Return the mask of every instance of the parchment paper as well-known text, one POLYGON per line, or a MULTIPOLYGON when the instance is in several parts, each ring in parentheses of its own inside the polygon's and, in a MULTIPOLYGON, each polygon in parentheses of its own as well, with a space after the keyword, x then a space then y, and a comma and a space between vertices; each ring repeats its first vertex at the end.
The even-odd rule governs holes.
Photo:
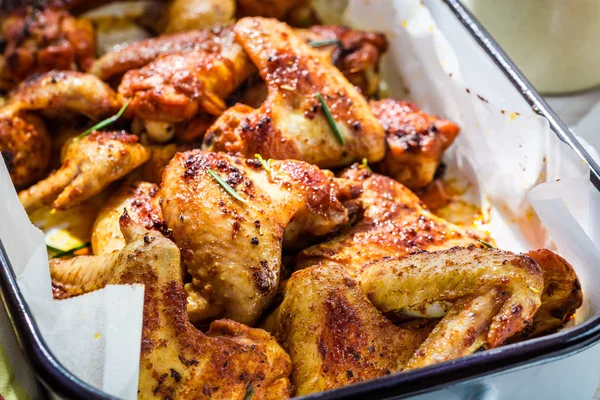
MULTIPOLYGON (((591 304, 598 304, 590 283, 600 281, 600 276, 589 265, 600 265, 598 249, 586 234, 588 216, 598 215, 598 196, 591 200, 587 166, 551 132, 546 120, 529 112, 520 115, 494 106, 468 88, 452 48, 436 26, 427 8, 418 0, 351 0, 344 19, 356 27, 385 32, 391 44, 383 70, 391 95, 406 98, 407 89, 411 99, 424 110, 455 121, 461 126, 461 134, 446 158, 450 174, 458 174, 471 182, 478 201, 491 210, 491 222, 488 228, 500 247, 515 251, 523 251, 544 246, 555 247, 574 265, 583 283, 586 306, 577 314, 580 321, 595 311, 591 304)), ((52 301, 46 252, 42 233, 30 224, 13 188, 5 165, 0 163, 0 235, 15 269, 21 288, 52 351, 71 372, 91 384, 121 398, 132 399, 136 397, 142 314, 143 290, 140 286, 111 287, 66 301, 52 301)), ((485 83, 485 76, 473 80, 485 83)))

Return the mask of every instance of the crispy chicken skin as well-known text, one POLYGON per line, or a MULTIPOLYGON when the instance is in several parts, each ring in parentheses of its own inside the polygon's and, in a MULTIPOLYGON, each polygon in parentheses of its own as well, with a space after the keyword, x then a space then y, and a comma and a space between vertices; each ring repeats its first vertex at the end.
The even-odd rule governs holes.
POLYGON ((43 177, 47 170, 49 165, 51 149, 51 140, 42 120, 34 114, 17 113, 10 116, 0 116, 0 151, 11 177, 12 181, 16 188, 23 188, 32 184, 43 177))
POLYGON ((25 7, 12 14, 3 21, 1 29, 6 45, 0 63, 0 80, 4 89, 13 87, 28 76, 34 73, 44 72, 55 69, 66 70, 87 70, 95 58, 96 47, 94 31, 89 21, 76 19, 63 9, 51 8, 40 9, 32 7, 25 7))
POLYGON ((358 273, 360 286, 371 302, 377 309, 385 313, 392 312, 397 313, 407 308, 423 308, 434 301, 446 303, 448 313, 435 328, 405 368, 411 369, 422 367, 456 358, 472 353, 483 345, 490 349, 496 347, 531 323, 535 314, 541 303, 541 295, 544 283, 541 269, 532 258, 496 249, 482 249, 471 246, 467 248, 456 247, 431 253, 424 252, 399 259, 387 259, 364 265, 358 273))
POLYGON ((193 150, 176 155, 165 170, 161 187, 162 206, 164 217, 175 241, 182 250, 183 259, 193 282, 185 288, 190 294, 188 310, 194 322, 218 315, 250 324, 256 321, 275 295, 279 279, 283 247, 302 245, 307 239, 333 233, 348 222, 348 213, 340 201, 357 196, 360 189, 354 184, 334 178, 332 174, 302 162, 273 160, 269 164, 269 171, 265 170, 258 160, 238 158, 230 155, 193 150), (237 200, 230 194, 209 174, 208 168, 218 175, 245 200, 237 200))
POLYGON ((370 303, 355 281, 342 268, 335 266, 317 266, 295 272, 287 283, 285 296, 280 308, 274 334, 291 357, 293 367, 291 377, 292 383, 298 396, 326 390, 386 375, 401 370, 428 335, 430 329, 405 329, 394 325, 388 320, 370 303))
POLYGON ((34 76, 20 84, 16 89, 10 92, 6 105, 0 109, 0 115, 11 115, 20 111, 38 111, 50 116, 63 115, 67 112, 81 114, 95 120, 116 113, 120 107, 116 94, 110 87, 93 75, 72 71, 51 71, 46 73, 34 76))
POLYGON ((100 132, 96 131, 81 139, 69 142, 62 158, 62 166, 48 177, 27 189, 19 193, 19 198, 26 211, 30 212, 36 209, 51 204, 56 210, 64 210, 80 203, 103 191, 110 183, 119 179, 129 173, 148 159, 148 152, 138 141, 137 136, 128 134, 124 132, 100 132))
POLYGON ((294 29, 296 33, 310 43, 326 40, 336 40, 340 42, 317 48, 328 53, 333 63, 353 85, 357 86, 366 97, 376 95, 379 88, 379 62, 381 57, 387 49, 387 41, 385 35, 381 33, 356 30, 344 26, 322 25, 316 25, 306 29, 294 29))
POLYGON ((148 182, 137 181, 135 182, 126 182, 108 199, 96 218, 92 229, 91 242, 94 255, 108 254, 122 249, 126 244, 125 239, 120 229, 119 218, 125 211, 133 221, 148 230, 153 229, 159 230, 163 234, 167 233, 166 225, 162 216, 162 210, 159 203, 159 186, 148 182))
POLYGON ((513 337, 513 341, 521 340, 554 332, 562 327, 582 304, 583 300, 581 285, 573 268, 565 259, 549 250, 545 249, 531 251, 525 254, 537 262, 543 272, 544 285, 542 296, 542 304, 534 318, 533 323, 513 337))
POLYGON ((213 151, 227 151, 248 157, 258 153, 266 158, 303 160, 321 167, 342 166, 363 158, 375 163, 384 157, 384 130, 371 112, 365 99, 330 61, 329 57, 314 49, 298 36, 285 24, 272 19, 258 18, 242 18, 234 27, 236 38, 259 69, 261 76, 268 86, 268 97, 259 109, 237 105, 224 112, 204 137, 203 149, 213 151), (328 121, 317 97, 317 93, 321 94, 333 117, 344 141, 342 146, 328 121))
POLYGON ((387 150, 385 158, 379 163, 373 167, 383 174, 391 177, 413 190, 419 189, 432 182, 436 171, 441 162, 444 151, 450 146, 459 132, 459 127, 450 121, 426 114, 413 104, 408 102, 388 98, 381 100, 369 102, 371 110, 385 129, 386 135, 387 150))
POLYGON ((362 213, 362 219, 349 229, 329 241, 305 249, 297 256, 297 268, 303 268, 318 264, 341 266, 355 278, 359 268, 367 263, 387 257, 401 257, 416 251, 425 250, 430 251, 449 248, 455 246, 466 246, 477 243, 477 239, 484 235, 454 225, 434 215, 426 209, 417 196, 406 187, 390 178, 370 172, 364 168, 354 167, 345 172, 341 177, 362 183, 363 194, 358 199, 362 213))
POLYGON ((124 99, 133 98, 127 113, 149 120, 179 122, 190 119, 202 111, 218 116, 226 109, 225 98, 243 81, 256 70, 239 44, 234 43, 234 34, 230 26, 216 29, 205 31, 203 44, 192 51, 162 55, 143 67, 126 72, 119 86, 119 95, 124 99))
POLYGON ((270 399, 280 399, 289 397, 291 388, 288 378, 291 367, 289 357, 268 333, 228 320, 213 321, 206 335, 192 326, 186 314, 179 249, 156 230, 147 230, 136 224, 125 213, 121 220, 121 228, 127 244, 121 251, 99 256, 81 256, 69 259, 53 259, 50 264, 51 274, 58 294, 75 295, 101 288, 108 284, 144 284, 144 306, 138 399, 247 399, 250 391, 253 398, 270 399))

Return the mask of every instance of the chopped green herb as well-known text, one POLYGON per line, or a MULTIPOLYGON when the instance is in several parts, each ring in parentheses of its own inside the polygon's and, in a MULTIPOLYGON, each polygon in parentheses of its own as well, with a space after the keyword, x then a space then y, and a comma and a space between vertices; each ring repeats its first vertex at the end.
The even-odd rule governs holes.
POLYGON ((368 162, 366 158, 363 158, 362 160, 361 167, 366 169, 370 172, 372 172, 372 170, 368 164, 368 162))
POLYGON ((263 236, 263 233, 262 226, 259 228, 259 232, 260 236, 263 236))
POLYGON ((336 45, 340 45, 341 41, 338 39, 325 39, 327 40, 323 40, 313 41, 309 42, 309 45, 314 48, 322 47, 331 45, 335 44, 336 45))
POLYGON ((253 388, 252 383, 251 381, 248 385, 246 390, 246 394, 244 400, 250 400, 253 394, 253 388))
POLYGON ((215 172, 209 168, 207 168, 207 172, 223 187, 223 189, 236 199, 245 204, 246 200, 239 195, 233 188, 215 172))
POLYGON ((123 114, 126 110, 132 100, 133 99, 128 99, 125 103, 121 108, 117 114, 102 121, 96 124, 90 128, 85 131, 74 139, 75 142, 87 136, 94 131, 99 130, 113 123, 119 119, 123 114))
POLYGON ((344 140, 332 115, 324 99, 320 93, 317 93, 316 95, 323 109, 323 110, 331 128, 341 145, 344 145, 344 140))
POLYGON ((480 242, 487 248, 494 248, 494 246, 487 242, 481 239, 476 239, 480 242))
POLYGON ((75 252, 91 245, 90 244, 89 242, 80 245, 68 250, 62 250, 52 246, 48 245, 46 245, 47 249, 55 253, 52 257, 53 258, 57 258, 65 256, 73 256, 74 252, 75 252))
POLYGON ((262 166, 266 171, 270 173, 271 172, 270 165, 271 159, 267 160, 264 160, 264 159, 259 153, 255 154, 255 158, 258 159, 262 166))

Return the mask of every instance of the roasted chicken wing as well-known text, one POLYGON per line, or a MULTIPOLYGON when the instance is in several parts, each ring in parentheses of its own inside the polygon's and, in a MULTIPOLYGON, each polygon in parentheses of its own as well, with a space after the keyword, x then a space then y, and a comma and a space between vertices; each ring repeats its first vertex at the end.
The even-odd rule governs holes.
POLYGON ((126 244, 125 239, 120 229, 119 219, 125 211, 133 221, 146 229, 155 229, 166 235, 167 229, 163 218, 158 195, 159 189, 158 185, 146 182, 138 181, 136 182, 127 182, 108 199, 96 218, 92 229, 91 242, 94 255, 108 254, 123 249, 126 244))
POLYGON ((77 295, 101 288, 108 284, 145 284, 142 340, 138 394, 138 399, 240 399, 257 398, 278 400, 290 396, 291 388, 288 378, 291 367, 289 357, 268 333, 228 320, 214 321, 205 335, 189 323, 186 313, 179 249, 156 230, 147 230, 136 224, 125 214, 121 219, 121 228, 127 244, 121 251, 99 256, 81 256, 69 259, 53 259, 50 264, 51 274, 59 296, 77 295))
POLYGON ((365 168, 353 167, 341 176, 362 183, 363 192, 359 199, 362 217, 360 221, 346 231, 327 242, 310 247, 302 251, 297 258, 297 267, 302 268, 314 265, 340 265, 355 278, 360 267, 373 261, 388 257, 401 257, 420 250, 430 251, 449 248, 455 246, 466 246, 477 243, 478 238, 484 238, 483 234, 468 230, 452 224, 434 215, 427 210, 416 195, 403 185, 387 177, 371 173, 365 168))
POLYGON ((2 24, 2 36, 6 44, 0 62, 0 82, 3 89, 8 89, 13 87, 28 76, 34 73, 44 72, 55 69, 64 70, 87 70, 95 58, 96 47, 93 29, 88 21, 75 18, 66 11, 58 8, 47 8, 23 7, 5 19, 2 24))
POLYGON ((438 118, 427 114, 414 105, 408 102, 388 98, 382 100, 370 102, 371 110, 385 129, 387 149, 385 158, 373 167, 378 171, 393 178, 413 190, 419 189, 431 183, 440 164, 445 150, 450 146, 459 132, 459 127, 450 121, 438 118))
POLYGON ((308 239, 329 234, 348 223, 348 212, 340 201, 357 196, 361 189, 352 183, 334 178, 332 174, 305 163, 294 161, 264 161, 265 167, 257 159, 243 159, 220 153, 212 153, 195 150, 176 154, 164 173, 161 188, 162 206, 164 217, 175 241, 182 250, 182 255, 193 282, 185 288, 190 294, 189 312, 193 320, 198 321, 219 315, 246 323, 254 323, 269 304, 277 289, 281 264, 282 247, 303 245, 308 239))
POLYGON ((225 112, 209 130, 204 138, 203 149, 213 151, 226 151, 250 157, 257 152, 267 158, 303 160, 321 167, 342 166, 363 158, 375 163, 383 158, 385 149, 383 128, 372 114, 365 99, 330 61, 328 57, 310 46, 287 25, 272 19, 256 18, 244 18, 236 23, 234 30, 238 41, 259 69, 261 76, 268 86, 268 97, 259 109, 241 105, 236 105, 225 112), (328 120, 326 112, 330 112, 336 128, 328 120))
POLYGON ((110 183, 119 179, 145 162, 148 158, 148 152, 138 141, 137 136, 128 134, 124 132, 94 132, 79 140, 75 139, 68 144, 63 156, 61 168, 29 188, 19 193, 19 198, 25 209, 29 212, 43 206, 52 204, 56 210, 63 210, 80 203, 103 191, 110 183))

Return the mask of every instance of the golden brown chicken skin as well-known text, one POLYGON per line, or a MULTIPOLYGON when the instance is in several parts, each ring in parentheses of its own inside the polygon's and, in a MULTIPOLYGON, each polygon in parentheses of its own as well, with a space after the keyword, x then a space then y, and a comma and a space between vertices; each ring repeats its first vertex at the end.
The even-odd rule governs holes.
POLYGON ((28 76, 34 73, 44 72, 55 69, 64 70, 87 70, 95 58, 96 48, 94 30, 88 21, 75 18, 66 11, 58 8, 49 8, 41 9, 33 7, 25 7, 12 14, 3 21, 1 29, 6 45, 0 63, 0 80, 4 89, 13 87, 28 76))
POLYGON ((120 229, 119 219, 125 211, 133 221, 148 230, 155 229, 166 235, 168 231, 162 215, 162 210, 160 206, 159 185, 136 180, 136 182, 126 182, 108 199, 96 218, 92 229, 91 242, 94 255, 106 254, 121 250, 126 244, 125 239, 120 229))
POLYGON ((203 111, 217 116, 226 109, 225 98, 243 81, 256 70, 240 46, 234 42, 234 34, 230 26, 204 32, 205 36, 202 46, 191 51, 161 55, 144 67, 126 72, 119 86, 119 95, 124 99, 132 99, 127 113, 149 120, 179 122, 190 119, 203 111))
POLYGON ((332 233, 348 223, 348 213, 341 200, 358 196, 360 188, 304 162, 274 160, 268 163, 268 171, 255 159, 244 159, 221 153, 212 153, 195 150, 177 154, 165 170, 161 187, 162 206, 164 217, 175 241, 182 250, 183 259, 193 282, 185 288, 190 294, 189 312, 194 322, 219 315, 249 324, 256 321, 275 295, 279 279, 283 247, 293 247, 301 245, 313 238, 332 233), (243 200, 238 200, 226 190, 209 171, 224 180, 243 200))
POLYGON ((380 82, 379 71, 379 62, 381 57, 387 49, 387 41, 385 35, 381 33, 356 30, 344 26, 324 25, 316 25, 306 29, 296 29, 295 32, 310 43, 316 43, 330 41, 335 42, 326 46, 317 46, 319 50, 329 54, 333 63, 353 85, 357 86, 365 96, 372 96, 377 94, 380 82))
POLYGON ((186 314, 186 297, 183 289, 179 250, 175 244, 154 230, 147 230, 136 224, 125 214, 121 220, 121 228, 127 244, 121 251, 101 256, 81 256, 69 259, 53 259, 50 264, 51 274, 55 286, 63 297, 87 292, 101 288, 108 284, 144 284, 144 304, 138 399, 240 399, 256 398, 276 400, 289 397, 292 388, 288 379, 291 367, 289 357, 268 333, 228 320, 214 321, 206 334, 197 329, 190 323, 186 314))
POLYGON ((49 165, 51 149, 51 140, 42 120, 34 114, 18 113, 11 116, 0 116, 0 152, 8 169, 13 184, 19 189, 26 187, 42 178, 47 171, 49 165))
POLYGON ((541 303, 541 295, 544 283, 541 269, 532 258, 496 249, 483 249, 472 246, 468 248, 457 247, 429 253, 423 252, 398 259, 388 259, 374 262, 363 266, 357 275, 361 288, 375 307, 385 313, 397 313, 412 309, 423 309, 422 314, 427 314, 427 306, 435 302, 441 302, 447 313, 434 329, 407 365, 408 369, 419 368, 470 354, 481 347, 492 348, 499 346, 510 337, 530 324, 541 303))
POLYGON ((434 215, 426 209, 417 196, 406 187, 390 178, 380 175, 370 173, 366 168, 354 167, 345 172, 342 177, 362 183, 363 192, 359 198, 362 217, 358 223, 331 240, 305 249, 297 256, 297 268, 303 268, 317 264, 342 266, 355 278, 359 268, 367 263, 387 257, 401 257, 417 251, 426 250, 430 251, 449 248, 455 246, 466 246, 477 243, 478 238, 484 238, 483 234, 468 230, 452 224, 434 215))
POLYGON ((424 340, 431 329, 431 324, 421 329, 408 329, 395 326, 380 313, 368 300, 358 285, 342 268, 335 266, 317 266, 295 272, 288 281, 285 296, 280 308, 274 334, 291 357, 293 367, 291 378, 297 397, 383 376, 401 370, 424 340))
POLYGON ((268 97, 259 109, 241 105, 233 106, 219 118, 205 136, 203 146, 204 150, 233 152, 248 157, 258 152, 266 158, 303 160, 321 167, 343 166, 355 160, 366 158, 372 163, 383 158, 385 149, 383 129, 371 112, 366 101, 330 61, 329 57, 314 49, 298 36, 285 24, 272 19, 258 18, 244 18, 236 23, 234 30, 238 41, 258 68, 261 76, 268 86, 268 97), (317 94, 321 95, 335 122, 343 141, 343 145, 329 123, 317 94))
POLYGON ((450 121, 426 114, 413 104, 408 102, 388 98, 370 102, 370 107, 373 113, 378 119, 386 131, 387 152, 385 158, 379 163, 373 167, 383 174, 391 177, 413 190, 422 188, 433 181, 434 176, 441 162, 444 152, 452 143, 459 132, 459 127, 450 121))
POLYGON ((75 139, 68 144, 62 158, 62 166, 49 176, 27 189, 19 192, 19 198, 26 211, 30 212, 36 209, 51 204, 56 210, 64 210, 80 203, 103 191, 109 184, 121 178, 146 161, 149 155, 147 150, 138 142, 138 137, 124 132, 95 132, 79 140, 75 139))

